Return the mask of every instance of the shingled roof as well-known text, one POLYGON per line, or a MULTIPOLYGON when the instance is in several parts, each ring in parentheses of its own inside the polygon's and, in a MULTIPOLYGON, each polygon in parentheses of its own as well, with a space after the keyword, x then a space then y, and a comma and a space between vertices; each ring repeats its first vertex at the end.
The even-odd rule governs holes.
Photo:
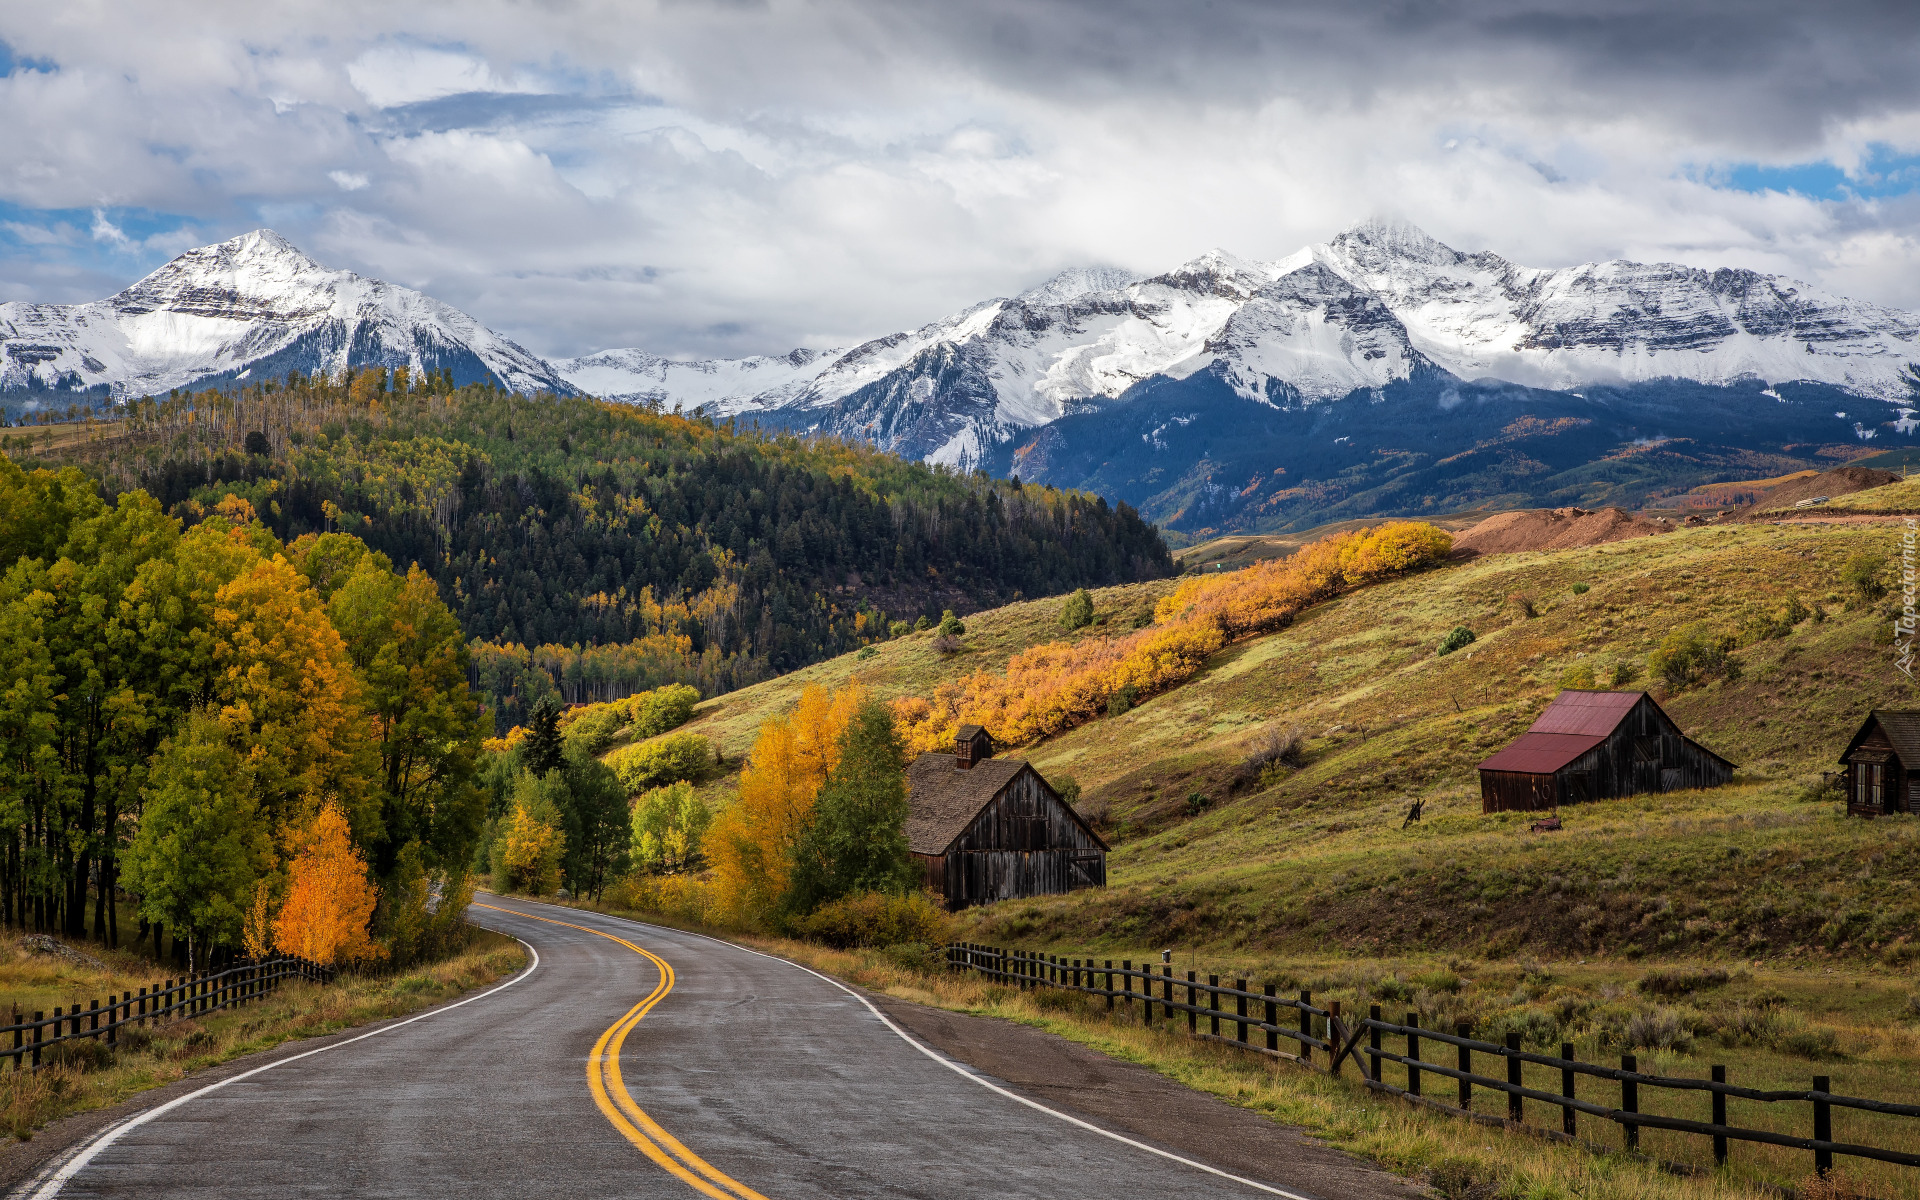
POLYGON ((1839 758, 1843 764, 1864 738, 1870 724, 1877 723, 1887 735, 1901 761, 1909 770, 1920 769, 1920 710, 1877 709, 1870 712, 1868 721, 1863 723, 1839 758))
POLYGON ((912 853, 943 855, 986 805, 1029 764, 1016 759, 984 759, 969 769, 958 768, 954 754, 928 753, 920 755, 909 767, 909 814, 904 827, 912 853))

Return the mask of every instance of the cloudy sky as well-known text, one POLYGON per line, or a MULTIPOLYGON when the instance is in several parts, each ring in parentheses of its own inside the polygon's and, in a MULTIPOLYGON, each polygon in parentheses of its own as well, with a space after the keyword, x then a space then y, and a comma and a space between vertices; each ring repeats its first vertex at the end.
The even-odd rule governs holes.
POLYGON ((1279 257, 1371 214, 1404 216, 1451 244, 1545 267, 1616 256, 1776 270, 1883 303, 1920 309, 1920 27, 1912 4, 1569 0, 1280 4, 1255 0, 987 0, 865 3, 462 0, 461 4, 62 1, 0 8, 0 300, 77 301, 109 295, 181 250, 269 225, 322 261, 429 291, 547 356, 629 345, 684 356, 835 345, 908 327, 1083 263, 1161 271, 1217 245, 1247 257, 1279 257))

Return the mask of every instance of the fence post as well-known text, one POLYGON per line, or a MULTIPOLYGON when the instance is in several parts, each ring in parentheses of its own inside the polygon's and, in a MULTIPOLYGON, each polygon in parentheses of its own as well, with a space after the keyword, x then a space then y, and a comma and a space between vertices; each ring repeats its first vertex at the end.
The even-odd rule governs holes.
POLYGON ((34 1025, 31 1061, 32 1070, 37 1072, 41 1064, 41 1045, 44 1034, 44 1026, 40 1024, 44 1017, 44 1012, 36 1010, 34 1014, 34 1025))
POLYGON ((1187 974, 1186 1001, 1190 1035, 1197 1035, 1197 1004, 1196 973, 1190 970, 1187 974))
POLYGON ((1276 986, 1268 983, 1263 990, 1265 998, 1264 1011, 1266 1029, 1266 1048, 1270 1051, 1278 1052, 1278 1047, 1276 986))
POLYGON ((1371 1069, 1370 1076, 1375 1083, 1383 1082, 1383 1061, 1380 1056, 1382 1045, 1382 1032, 1377 1024, 1383 1020, 1380 1005, 1371 1005, 1369 1012, 1370 1025, 1369 1040, 1371 1069))
MULTIPOLYGON (((1564 1066, 1562 1070, 1562 1095, 1569 1100, 1575 1099, 1576 1080, 1577 1076, 1575 1070, 1570 1066, 1564 1066)), ((1576 1135, 1576 1110, 1569 1105, 1562 1105, 1563 1133, 1571 1137, 1576 1135)), ((1574 1060, 1574 1044, 1564 1042, 1561 1047, 1561 1057, 1569 1062, 1574 1060)))
POLYGON ((1417 1097, 1421 1095, 1421 1075, 1420 1068, 1413 1064, 1420 1062, 1419 1023, 1419 1014, 1410 1011, 1406 1016, 1406 1025, 1408 1029, 1406 1040, 1407 1047, 1406 1054, 1411 1061, 1407 1066, 1407 1089, 1410 1094, 1417 1097))
MULTIPOLYGON (((1472 1065, 1472 1052, 1469 1046, 1459 1045, 1457 1049, 1457 1068, 1463 1076, 1458 1081, 1458 1093, 1459 1107, 1469 1112, 1472 1110, 1472 1095, 1471 1082, 1465 1076, 1471 1073, 1472 1065)), ((1467 1022, 1458 1022, 1456 1026, 1456 1036, 1462 1039, 1471 1038, 1471 1024, 1467 1022)))
POLYGON ((99 1016, 100 1004, 97 998, 90 1001, 89 1012, 89 1035, 99 1032, 99 1016))
MULTIPOLYGON (((1638 1114, 1637 1081, 1623 1078, 1621 1109, 1625 1114, 1638 1114)), ((1638 1149, 1638 1126, 1630 1120, 1623 1120, 1624 1143, 1628 1150, 1638 1149)), ((1621 1070, 1630 1073, 1637 1073, 1637 1057, 1631 1054, 1622 1054, 1621 1059, 1621 1070)))
MULTIPOLYGON (((1247 997, 1243 994, 1236 997, 1237 1032, 1236 1040, 1243 1045, 1247 1043, 1248 1037, 1248 1023, 1246 1019, 1248 1015, 1247 997)), ((1244 993, 1247 987, 1247 981, 1243 979, 1235 979, 1235 988, 1237 992, 1244 993)))
MULTIPOLYGON (((1509 1032, 1506 1037, 1506 1046, 1511 1053, 1507 1056, 1507 1070, 1508 1082, 1511 1089, 1517 1089, 1523 1085, 1522 1061, 1518 1056, 1520 1049, 1520 1035, 1516 1032, 1509 1032)), ((1523 1123, 1523 1099, 1517 1090, 1509 1090, 1508 1095, 1508 1107, 1509 1119, 1516 1123, 1523 1123)))
POLYGON ((14 1027, 14 1040, 13 1067, 16 1074, 22 1067, 23 1059, 22 1048, 24 1041, 24 1030, 20 1027, 22 1015, 16 1007, 12 1012, 14 1027))
POLYGON ((1174 1017, 1174 1010, 1172 1006, 1174 1002, 1173 968, 1169 965, 1162 965, 1162 1009, 1165 1019, 1172 1021, 1174 1017))
POLYGON ((1113 982, 1113 960, 1104 960, 1106 1005, 1109 1014, 1115 1010, 1115 1000, 1113 982))
POLYGON ((1338 1076, 1342 1068, 1340 1053, 1344 1047, 1340 1044, 1342 1040, 1335 1031, 1335 1023, 1341 1015, 1341 1002, 1333 1000, 1328 1007, 1329 1014, 1328 1025, 1328 1039, 1330 1047, 1330 1069, 1332 1074, 1338 1076))
POLYGON ((1143 960, 1142 964, 1143 1024, 1150 1026, 1154 1023, 1155 1015, 1154 989, 1152 979, 1153 974, 1152 963, 1143 960))
POLYGON ((1133 1010, 1134 997, 1133 992, 1133 965, 1131 960, 1122 960, 1122 984, 1124 991, 1124 1001, 1126 1016, 1130 1021, 1133 1010))
MULTIPOLYGON (((1727 1124, 1726 1095, 1716 1090, 1712 1096, 1712 1124, 1723 1127, 1727 1124)), ((1713 1147, 1716 1166, 1725 1166, 1728 1156, 1728 1139, 1723 1133, 1716 1133, 1713 1139, 1713 1147)), ((1724 1084, 1726 1081, 1726 1066, 1717 1064, 1712 1066, 1712 1082, 1724 1084)))
MULTIPOLYGON (((1311 1005, 1311 992, 1303 989, 1298 996, 1302 1007, 1299 1013, 1300 1032, 1308 1037, 1312 1036, 1312 1016, 1308 1009, 1311 1005)), ((1312 1046, 1304 1041, 1300 1043, 1300 1058, 1303 1065, 1310 1066, 1312 1061, 1312 1046)))
MULTIPOLYGON (((1813 1100, 1814 1112, 1814 1125, 1813 1137, 1816 1143, 1832 1142, 1830 1105, 1825 1098, 1817 1098, 1813 1100)), ((1815 1173, 1824 1179, 1831 1171, 1833 1162, 1833 1154, 1830 1148, 1815 1147, 1815 1173)), ((1830 1076, 1816 1076, 1813 1080, 1813 1091, 1823 1097, 1830 1091, 1830 1076)))

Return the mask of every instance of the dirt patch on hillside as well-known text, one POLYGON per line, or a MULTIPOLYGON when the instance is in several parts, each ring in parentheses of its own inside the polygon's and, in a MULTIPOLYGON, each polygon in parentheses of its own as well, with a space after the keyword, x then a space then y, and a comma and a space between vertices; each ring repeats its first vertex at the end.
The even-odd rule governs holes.
POLYGON ((1638 517, 1614 506, 1593 511, 1570 507, 1548 510, 1522 510, 1495 514, 1454 538, 1454 554, 1459 557, 1583 547, 1668 532, 1674 528, 1670 523, 1638 517))
POLYGON ((1803 500, 1838 497, 1902 481, 1902 476, 1894 472, 1866 467, 1847 466, 1792 480, 1765 492, 1754 506, 1742 510, 1741 519, 1750 520, 1776 519, 1758 516, 1759 512, 1789 506, 1803 500))

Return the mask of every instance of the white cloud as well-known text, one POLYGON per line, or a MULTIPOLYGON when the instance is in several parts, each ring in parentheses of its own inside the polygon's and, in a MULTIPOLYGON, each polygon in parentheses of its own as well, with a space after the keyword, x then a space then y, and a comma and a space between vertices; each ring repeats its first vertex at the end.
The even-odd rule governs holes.
POLYGON ((466 93, 529 93, 539 90, 526 80, 501 78, 486 61, 472 54, 425 47, 397 44, 376 46, 346 65, 346 73, 353 86, 376 107, 387 108, 466 93))
MULTIPOLYGON (((1389 4, 1317 9, 1223 1, 1206 10, 1134 0, 1006 0, 914 9, 855 1, 641 7, 609 0, 555 6, 484 0, 442 10, 356 0, 223 7, 217 24, 176 0, 125 9, 110 23, 28 6, 9 14, 8 44, 62 65, 0 80, 0 195, 29 226, 36 208, 166 213, 210 240, 271 223, 322 260, 427 290, 546 354, 634 344, 673 354, 771 351, 892 332, 1089 261, 1159 271, 1216 245, 1250 257, 1278 257, 1370 213, 1392 209, 1453 244, 1547 267, 1613 255, 1776 270, 1883 303, 1920 308, 1920 198, 1837 203, 1713 187, 1701 171, 1743 162, 1862 164, 1877 145, 1920 150, 1920 91, 1914 31, 1863 6, 1744 8, 1741 21, 1683 4, 1651 12, 1629 0, 1547 0, 1414 23, 1389 4)), ((45 286, 44 299, 93 298, 99 273, 44 271, 28 250, 0 267, 0 295, 45 286)), ((101 255, 127 245, 94 226, 101 255)))
POLYGON ((129 246, 130 240, 123 230, 108 220, 104 212, 95 208, 90 233, 96 242, 109 243, 122 248, 129 246))

